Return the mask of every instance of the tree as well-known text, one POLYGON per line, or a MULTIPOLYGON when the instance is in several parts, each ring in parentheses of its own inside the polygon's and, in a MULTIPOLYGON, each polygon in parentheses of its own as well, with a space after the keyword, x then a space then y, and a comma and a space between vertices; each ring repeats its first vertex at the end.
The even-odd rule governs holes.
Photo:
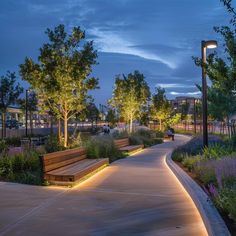
MULTIPOLYGON (((220 57, 217 53, 210 54, 207 58, 207 63, 204 65, 200 58, 195 57, 193 58, 197 66, 201 66, 205 67, 208 76, 212 83, 211 87, 207 89, 208 91, 209 113, 215 118, 220 120, 225 119, 229 123, 229 116, 236 112, 236 106, 234 105, 236 101, 235 93, 236 87, 236 13, 234 9, 231 4, 232 0, 220 0, 224 5, 232 17, 229 26, 215 27, 214 26, 214 30, 223 37, 225 53, 224 58, 220 57)), ((201 90, 201 86, 198 86, 200 90, 201 90)))
POLYGON ((92 66, 96 64, 97 53, 93 48, 93 41, 84 41, 85 37, 85 32, 80 29, 80 27, 74 27, 69 35, 66 33, 64 25, 59 25, 53 30, 47 29, 46 32, 50 42, 44 44, 40 49, 40 54, 38 58, 38 62, 34 62, 32 58, 26 58, 24 64, 20 64, 20 73, 23 79, 29 82, 34 90, 36 91, 39 97, 41 108, 52 111, 58 118, 64 120, 64 146, 67 147, 68 137, 68 120, 81 111, 86 107, 86 103, 88 98, 88 91, 93 89, 98 88, 98 79, 89 76, 92 70, 92 66))
POLYGON ((116 109, 129 125, 129 132, 131 133, 134 120, 139 117, 139 113, 147 103, 150 98, 150 90, 148 84, 146 83, 144 75, 138 71, 134 71, 134 74, 131 73, 126 76, 125 75, 116 77, 114 90, 113 91, 113 96, 109 102, 110 105, 116 109))
POLYGON ((172 110, 171 105, 167 99, 165 93, 165 89, 160 87, 158 87, 152 97, 151 112, 152 119, 159 120, 160 125, 160 129, 162 132, 163 128, 163 121, 168 124, 167 120, 171 117, 172 110))
POLYGON ((16 83, 16 77, 15 73, 10 73, 12 72, 8 71, 5 76, 1 76, 0 83, 0 109, 2 116, 2 137, 5 137, 6 135, 6 116, 7 108, 10 106, 8 105, 12 105, 16 103, 20 95, 23 91, 23 88, 18 84, 20 83, 16 83))
POLYGON ((106 121, 110 123, 111 125, 115 125, 115 124, 117 121, 116 113, 115 110, 110 108, 109 110, 108 108, 107 116, 106 117, 106 121))
MULTIPOLYGON (((26 93, 28 93, 27 96, 27 102, 25 97, 25 99, 19 99, 18 102, 19 103, 22 110, 25 111, 26 111, 26 105, 29 112, 29 114, 30 126, 31 134, 33 134, 33 125, 32 118, 33 112, 37 111, 38 107, 37 108, 38 102, 37 96, 35 92, 29 92, 29 90, 27 90, 26 93)), ((28 119, 28 117, 25 118, 28 119)))
POLYGON ((85 111, 86 117, 91 123, 93 128, 93 123, 96 122, 96 124, 99 117, 99 111, 95 104, 93 102, 89 102, 87 105, 85 111))

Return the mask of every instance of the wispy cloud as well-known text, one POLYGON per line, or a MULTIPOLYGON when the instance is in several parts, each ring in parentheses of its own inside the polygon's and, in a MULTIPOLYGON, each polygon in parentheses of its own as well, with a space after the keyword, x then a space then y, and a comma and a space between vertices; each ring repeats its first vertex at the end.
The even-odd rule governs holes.
POLYGON ((202 93, 200 91, 192 92, 185 92, 187 93, 183 92, 177 92, 173 91, 168 94, 174 95, 176 96, 177 95, 189 96, 188 95, 190 96, 199 95, 202 93))
POLYGON ((159 83, 155 85, 157 86, 155 87, 170 88, 194 88, 197 86, 191 85, 181 84, 167 83, 159 83))
POLYGON ((141 49, 135 48, 133 43, 122 37, 118 34, 112 31, 97 28, 93 28, 86 31, 91 35, 96 37, 96 41, 95 43, 100 51, 102 52, 113 53, 119 53, 132 55, 140 57, 148 60, 152 60, 160 62, 168 66, 169 68, 174 69, 176 68, 176 65, 172 62, 164 59, 158 55, 146 51, 141 49))

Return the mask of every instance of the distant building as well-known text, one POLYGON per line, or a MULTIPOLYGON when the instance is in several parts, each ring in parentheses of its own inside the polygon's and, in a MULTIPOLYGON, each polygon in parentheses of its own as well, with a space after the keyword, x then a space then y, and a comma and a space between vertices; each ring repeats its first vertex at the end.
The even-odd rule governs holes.
POLYGON ((199 98, 190 97, 186 96, 180 96, 178 97, 174 98, 176 99, 169 100, 172 106, 176 111, 177 112, 181 113, 183 111, 183 107, 187 108, 187 113, 189 114, 193 114, 194 112, 194 104, 201 103, 201 99, 199 98))

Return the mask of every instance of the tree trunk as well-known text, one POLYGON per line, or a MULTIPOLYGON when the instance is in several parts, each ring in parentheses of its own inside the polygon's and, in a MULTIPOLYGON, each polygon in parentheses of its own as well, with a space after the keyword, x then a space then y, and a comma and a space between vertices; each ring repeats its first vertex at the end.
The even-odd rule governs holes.
POLYGON ((132 133, 132 130, 133 120, 131 115, 130 122, 129 133, 132 133))
POLYGON ((227 117, 227 126, 228 134, 229 138, 231 138, 230 125, 230 121, 228 115, 227 117))
POLYGON ((31 137, 33 133, 33 128, 32 115, 32 111, 30 111, 30 127, 31 137))
POLYGON ((60 145, 61 143, 61 120, 59 117, 58 122, 58 138, 60 145))
POLYGON ((64 112, 64 147, 67 147, 68 137, 68 126, 67 128, 68 124, 68 116, 67 112, 64 112))
POLYGON ((160 128, 159 128, 161 132, 162 130, 162 121, 163 120, 159 119, 160 124, 160 128))
POLYGON ((2 112, 2 138, 5 138, 6 136, 6 113, 4 112, 2 112))
POLYGON ((52 137, 53 133, 53 117, 54 116, 50 115, 50 134, 52 137))

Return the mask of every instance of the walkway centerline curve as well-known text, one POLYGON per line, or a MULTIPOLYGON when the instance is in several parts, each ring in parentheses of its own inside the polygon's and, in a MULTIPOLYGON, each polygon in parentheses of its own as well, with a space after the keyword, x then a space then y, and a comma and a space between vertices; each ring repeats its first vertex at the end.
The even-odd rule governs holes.
POLYGON ((75 187, 65 192, 64 188, 43 187, 39 187, 16 184, 4 183, 0 183, 0 194, 1 198, 0 205, 0 235, 79 235, 83 236, 90 235, 100 236, 113 235, 146 235, 150 236, 168 235, 195 236, 207 235, 206 229, 199 213, 191 198, 165 163, 165 156, 177 146, 182 144, 189 139, 183 136, 177 136, 174 142, 170 141, 159 145, 154 146, 130 157, 115 162, 89 179, 75 187))

